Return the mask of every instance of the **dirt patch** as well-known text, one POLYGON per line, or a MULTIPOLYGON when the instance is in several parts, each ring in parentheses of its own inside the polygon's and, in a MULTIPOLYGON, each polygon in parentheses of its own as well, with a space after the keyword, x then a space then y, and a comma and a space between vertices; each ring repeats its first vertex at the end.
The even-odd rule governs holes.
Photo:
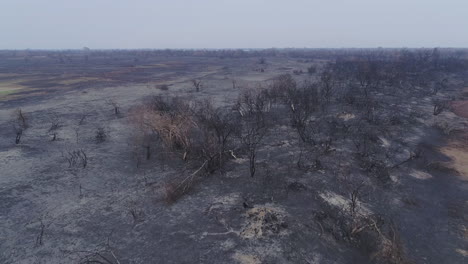
POLYGON ((4 82, 0 82, 0 97, 20 91, 20 90, 26 88, 23 86, 18 84, 17 82, 13 81, 2 81, 4 82))
POLYGON ((277 234, 281 234, 285 231, 287 227, 287 223, 285 221, 285 214, 283 210, 279 208, 269 205, 265 205, 267 206, 262 206, 253 208, 247 211, 246 215, 247 217, 247 222, 244 228, 240 234, 240 236, 246 239, 259 238, 268 235, 277 234))
POLYGON ((461 100, 457 101, 454 101, 451 103, 452 111, 457 115, 461 117, 468 118, 468 100, 461 100))
POLYGON ((464 144, 461 142, 453 141, 447 146, 442 148, 441 151, 443 153, 452 159, 452 161, 448 163, 449 166, 457 171, 464 179, 468 180, 468 144, 464 143, 464 144))
POLYGON ((356 116, 354 114, 348 113, 343 113, 337 116, 345 121, 347 121, 355 118, 356 116))
MULTIPOLYGON (((464 130, 452 135, 447 146, 441 148, 441 152, 451 158, 452 160, 448 165, 452 168, 456 170, 463 178, 468 180, 468 130, 464 128, 464 130)), ((468 118, 468 100, 459 100, 451 102, 451 108, 454 113, 459 116, 464 118, 468 118)), ((468 87, 464 88, 465 94, 468 90, 468 87)))
POLYGON ((249 255, 240 253, 236 253, 235 255, 234 253, 233 259, 237 261, 238 263, 245 264, 260 264, 261 262, 258 257, 257 257, 253 255, 249 255))
MULTIPOLYGON (((450 106, 451 106, 452 111, 457 115, 461 117, 468 118, 468 100, 456 100, 457 101, 452 101, 450 106)), ((465 99, 468 99, 465 97, 468 97, 468 87, 466 87, 462 90, 464 91, 463 96, 464 94, 465 99)))

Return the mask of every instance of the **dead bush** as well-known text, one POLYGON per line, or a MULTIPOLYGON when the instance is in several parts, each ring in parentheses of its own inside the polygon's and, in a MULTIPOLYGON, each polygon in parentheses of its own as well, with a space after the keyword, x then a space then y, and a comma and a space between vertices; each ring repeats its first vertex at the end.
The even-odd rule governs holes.
POLYGON ((307 68, 307 71, 309 75, 312 75, 316 73, 316 71, 317 71, 315 66, 311 66, 307 68))
POLYGON ((157 85, 156 88, 162 91, 167 91, 169 90, 169 86, 167 84, 163 84, 161 85, 157 85))
POLYGON ((275 78, 275 79, 269 88, 269 92, 271 99, 276 100, 287 100, 287 95, 289 91, 294 90, 297 88, 297 84, 290 74, 283 74, 275 78))
POLYGON ((301 70, 293 70, 293 72, 295 75, 299 75, 303 74, 303 70, 299 69, 301 70))
POLYGON ((108 137, 108 133, 106 129, 103 127, 98 127, 96 130, 95 135, 95 139, 97 143, 102 143, 106 141, 108 137))
POLYGON ((320 96, 323 98, 324 102, 328 104, 331 100, 335 92, 336 86, 336 79, 332 71, 328 69, 321 73, 320 78, 319 87, 320 85, 320 96))
POLYGON ((200 179, 202 169, 206 166, 207 162, 206 160, 199 168, 192 173, 182 178, 172 179, 166 182, 163 187, 164 195, 164 200, 167 204, 171 204, 175 202, 188 192, 191 190, 191 189, 200 179))
POLYGON ((89 115, 90 117, 90 114, 84 113, 80 115, 80 119, 78 123, 78 125, 80 125, 84 124, 85 120, 89 115))
POLYGON ((164 194, 164 202, 169 205, 174 203, 182 197, 182 196, 187 192, 183 190, 187 190, 189 189, 189 185, 184 186, 180 186, 180 183, 179 183, 172 181, 173 182, 168 182, 164 184, 163 188, 164 194))
POLYGON ((379 245, 379 249, 372 256, 372 258, 377 260, 381 263, 396 264, 412 264, 413 262, 406 256, 403 244, 397 227, 392 221, 389 225, 388 230, 386 236, 382 236, 379 245))
POLYGON ((76 167, 86 168, 86 167, 88 163, 88 158, 84 150, 82 149, 76 149, 78 150, 69 151, 65 154, 62 153, 62 155, 66 160, 68 162, 69 168, 76 167))
MULTIPOLYGON (((315 219, 323 232, 329 232, 336 239, 340 241, 344 241, 357 248, 369 256, 371 260, 377 263, 396 264, 407 264, 412 263, 405 254, 403 244, 399 236, 396 225, 391 221, 386 221, 383 216, 375 214, 371 214, 360 208, 360 203, 356 202, 354 209, 349 211, 347 207, 338 208, 325 203, 323 205, 323 210, 315 213, 315 219)), ((355 189, 353 193, 359 190, 355 189)), ((355 185, 359 188, 360 185, 355 185)))
POLYGON ((448 109, 449 105, 448 102, 440 100, 434 100, 433 103, 433 115, 435 116, 441 114, 444 110, 448 109))

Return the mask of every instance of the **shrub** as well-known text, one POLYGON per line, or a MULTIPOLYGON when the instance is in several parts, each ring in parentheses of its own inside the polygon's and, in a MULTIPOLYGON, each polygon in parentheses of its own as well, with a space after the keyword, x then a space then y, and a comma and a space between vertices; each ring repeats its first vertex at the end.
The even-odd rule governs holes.
POLYGON ((311 66, 307 68, 307 71, 309 75, 312 75, 316 73, 316 71, 317 71, 315 66, 311 66))
POLYGON ((167 84, 163 84, 161 85, 157 85, 156 88, 163 91, 167 91, 169 90, 169 86, 167 84))
POLYGON ((65 154, 66 155, 62 154, 68 163, 69 164, 69 168, 76 167, 82 167, 83 169, 86 168, 86 167, 88 163, 88 158, 84 150, 82 149, 76 149, 78 150, 69 151, 65 154))
POLYGON ((95 138, 95 139, 97 143, 101 143, 105 141, 106 141, 107 137, 108 139, 108 134, 105 128, 101 127, 98 127, 96 131, 95 138))

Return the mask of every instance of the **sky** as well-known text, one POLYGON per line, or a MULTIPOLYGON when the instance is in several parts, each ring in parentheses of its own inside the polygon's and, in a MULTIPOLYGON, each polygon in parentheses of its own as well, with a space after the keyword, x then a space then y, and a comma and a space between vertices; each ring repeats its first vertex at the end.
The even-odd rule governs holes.
POLYGON ((160 49, 171 48, 175 49, 188 48, 284 48, 288 47, 301 48, 320 48, 425 47, 468 47, 468 0, 164 0, 0 0, 0 49, 79 49, 86 47, 93 49, 126 49, 145 48, 160 49))

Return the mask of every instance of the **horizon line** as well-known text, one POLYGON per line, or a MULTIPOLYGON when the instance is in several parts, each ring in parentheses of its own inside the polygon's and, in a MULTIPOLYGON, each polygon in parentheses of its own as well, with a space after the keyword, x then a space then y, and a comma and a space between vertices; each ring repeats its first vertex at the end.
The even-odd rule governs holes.
POLYGON ((468 49, 468 47, 459 47, 433 46, 427 47, 423 46, 419 47, 409 47, 405 46, 397 47, 389 47, 379 46, 377 47, 280 47, 258 48, 91 48, 87 47, 77 48, 0 48, 0 51, 108 51, 112 51, 120 50, 118 51, 133 50, 160 51, 161 50, 180 50, 203 51, 210 51, 233 50, 253 51, 264 50, 332 50, 355 49, 353 50, 362 49, 405 49, 468 49))

